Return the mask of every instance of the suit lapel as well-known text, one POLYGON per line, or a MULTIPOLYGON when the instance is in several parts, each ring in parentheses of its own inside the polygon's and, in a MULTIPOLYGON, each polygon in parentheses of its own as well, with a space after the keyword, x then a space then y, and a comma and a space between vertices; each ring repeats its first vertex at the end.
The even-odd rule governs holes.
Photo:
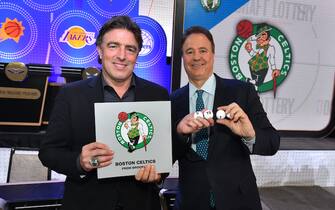
POLYGON ((102 83, 101 78, 102 80, 102 74, 98 74, 100 75, 93 78, 88 83, 88 87, 89 87, 87 92, 86 95, 90 103, 95 104, 93 103, 100 102, 104 102, 104 98, 103 94, 102 83))
MULTIPOLYGON (((227 105, 232 102, 230 101, 231 96, 230 91, 227 84, 224 84, 229 80, 225 80, 219 77, 215 74, 216 83, 216 87, 214 99, 213 109, 214 117, 219 106, 227 105)), ((207 158, 210 158, 216 143, 217 144, 219 140, 221 144, 226 144, 227 141, 225 141, 222 139, 218 139, 217 133, 218 134, 219 133, 218 129, 222 130, 222 125, 215 123, 215 125, 210 130, 209 144, 208 151, 209 157, 207 158)), ((224 128, 228 131, 230 129, 226 128, 224 128)))
POLYGON ((133 76, 135 79, 135 86, 136 84, 135 93, 135 101, 144 101, 153 100, 150 98, 151 94, 149 93, 148 92, 148 88, 146 91, 144 86, 144 82, 141 78, 137 77, 134 73, 133 76))
POLYGON ((103 97, 102 85, 101 80, 101 73, 100 75, 84 81, 86 86, 80 93, 77 94, 81 95, 82 100, 80 100, 80 103, 78 109, 81 109, 86 111, 87 112, 82 114, 85 116, 85 123, 83 120, 83 126, 86 128, 82 130, 89 136, 89 140, 92 140, 96 138, 95 133, 95 124, 94 103, 99 102, 103 102, 104 98, 103 97))
POLYGON ((180 109, 178 111, 179 115, 177 119, 180 119, 188 114, 189 114, 189 86, 187 83, 187 85, 183 87, 182 91, 178 98, 176 100, 177 103, 176 108, 180 109))
POLYGON ((214 114, 216 113, 217 109, 219 106, 228 105, 229 101, 228 99, 230 96, 227 86, 224 80, 216 75, 215 74, 216 82, 216 89, 215 93, 214 100, 213 108, 214 114))

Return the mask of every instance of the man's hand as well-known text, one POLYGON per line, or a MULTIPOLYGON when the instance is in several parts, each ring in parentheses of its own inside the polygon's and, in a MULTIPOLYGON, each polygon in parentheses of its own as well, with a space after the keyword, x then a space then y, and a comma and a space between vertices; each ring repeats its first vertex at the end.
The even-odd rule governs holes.
POLYGON ((255 137, 255 131, 252 124, 249 119, 247 115, 241 108, 237 103, 232 103, 227 106, 222 106, 218 107, 218 110, 224 110, 228 116, 229 113, 230 117, 229 119, 217 119, 216 122, 222 125, 224 125, 228 127, 234 133, 242 137, 248 138, 252 138, 255 137))
POLYGON ((156 172, 155 166, 153 165, 145 165, 147 166, 143 167, 140 169, 139 170, 135 176, 135 179, 144 183, 159 183, 161 180, 161 174, 156 172))
POLYGON ((114 152, 105 144, 97 142, 93 142, 82 147, 82 150, 80 156, 80 164, 83 170, 87 171, 88 172, 94 169, 94 168, 98 168, 105 167, 111 164, 113 158, 114 152), (92 166, 91 162, 92 158, 96 158, 98 161, 98 165, 96 166, 92 166))
POLYGON ((189 134, 199 131, 201 129, 214 125, 214 121, 213 119, 195 118, 194 117, 194 113, 191 113, 187 115, 178 123, 177 128, 177 132, 182 135, 189 134))

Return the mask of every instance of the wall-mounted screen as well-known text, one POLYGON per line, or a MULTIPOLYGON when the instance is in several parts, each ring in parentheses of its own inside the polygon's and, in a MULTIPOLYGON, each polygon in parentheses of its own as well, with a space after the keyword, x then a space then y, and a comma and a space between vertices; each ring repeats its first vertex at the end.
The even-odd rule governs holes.
POLYGON ((139 55, 138 61, 134 72, 139 76, 157 83, 170 90, 171 67, 170 62, 172 37, 173 17, 173 7, 174 1, 124 0, 117 0, 113 1, 107 0, 89 0, 85 1, 77 0, 19 0, 15 1, 3 0, 0 3, 0 62, 7 63, 17 61, 25 63, 46 64, 51 64, 56 75, 60 73, 61 67, 76 67, 80 68, 95 67, 100 67, 97 61, 97 53, 95 44, 99 29, 110 17, 117 15, 126 15, 130 16, 140 25, 144 42, 143 47, 139 55))

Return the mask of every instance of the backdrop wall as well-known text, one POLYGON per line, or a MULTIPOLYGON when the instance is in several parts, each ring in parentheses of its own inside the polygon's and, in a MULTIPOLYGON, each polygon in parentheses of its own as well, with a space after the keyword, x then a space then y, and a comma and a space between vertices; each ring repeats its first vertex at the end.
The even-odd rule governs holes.
POLYGON ((138 59, 135 71, 138 75, 161 85, 170 90, 171 76, 171 66, 166 56, 171 56, 172 25, 173 7, 174 1, 127 0, 117 1, 101 0, 97 1, 91 0, 51 0, 47 1, 41 0, 16 0, 18 1, 0 0, 0 62, 7 63, 17 61, 26 63, 51 64, 55 74, 59 74, 61 66, 70 67, 100 67, 97 61, 97 53, 95 43, 99 30, 103 23, 111 17, 117 15, 129 15, 138 23, 143 30, 144 45, 138 59))
MULTIPOLYGON (((330 0, 319 1, 315 0, 292 0, 288 1, 278 0, 239 0, 203 1, 185 0, 184 29, 194 25, 200 25, 209 29, 214 36, 216 47, 214 72, 219 75, 228 78, 234 78, 252 82, 258 91, 265 110, 274 126, 279 130, 320 132, 332 123, 332 106, 334 91, 335 60, 333 56, 335 52, 333 45, 335 41, 335 16, 333 12, 335 8, 335 3, 330 0), (254 72, 262 68, 252 64, 256 59, 248 53, 245 47, 247 43, 251 44, 253 51, 261 53, 261 49, 257 47, 257 35, 263 31, 269 31, 271 37, 266 54, 268 70, 264 77, 264 81, 255 84, 256 79, 252 78, 250 68, 254 68, 254 72), (272 69, 278 69, 281 75, 274 80, 271 75, 272 69)), ((181 87, 187 83, 187 77, 182 66, 181 75, 181 87)))

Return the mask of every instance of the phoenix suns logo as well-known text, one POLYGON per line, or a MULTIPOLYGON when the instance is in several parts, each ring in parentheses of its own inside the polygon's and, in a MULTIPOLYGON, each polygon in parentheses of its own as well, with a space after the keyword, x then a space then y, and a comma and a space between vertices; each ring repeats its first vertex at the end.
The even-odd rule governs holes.
POLYGON ((277 87, 280 86, 287 76, 290 70, 292 62, 292 51, 289 43, 285 35, 277 28, 266 23, 254 24, 247 20, 241 20, 236 27, 237 35, 234 39, 230 48, 229 59, 230 69, 233 75, 236 79, 249 82, 255 85, 256 90, 259 92, 264 92, 272 90, 275 98, 276 96, 277 87))
POLYGON ((137 112, 125 113, 127 112, 121 112, 117 115, 119 120, 117 123, 115 129, 115 133, 117 141, 130 152, 132 152, 135 150, 143 148, 147 151, 147 145, 151 142, 154 132, 154 127, 152 121, 145 115, 141 113, 137 112))
POLYGON ((23 32, 25 29, 22 24, 22 21, 19 21, 15 18, 12 20, 8 18, 6 18, 5 22, 2 23, 2 27, 0 29, 0 42, 4 41, 7 39, 11 39, 18 43, 20 39, 24 34, 23 32))

